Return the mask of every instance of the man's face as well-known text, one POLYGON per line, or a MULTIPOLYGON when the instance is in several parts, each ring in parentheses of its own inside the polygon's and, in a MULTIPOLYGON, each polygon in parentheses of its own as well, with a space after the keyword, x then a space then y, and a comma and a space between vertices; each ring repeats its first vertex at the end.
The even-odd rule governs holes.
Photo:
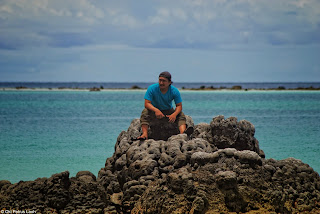
POLYGON ((160 89, 163 89, 168 88, 171 83, 172 82, 167 79, 168 78, 163 77, 159 77, 159 83, 160 89))

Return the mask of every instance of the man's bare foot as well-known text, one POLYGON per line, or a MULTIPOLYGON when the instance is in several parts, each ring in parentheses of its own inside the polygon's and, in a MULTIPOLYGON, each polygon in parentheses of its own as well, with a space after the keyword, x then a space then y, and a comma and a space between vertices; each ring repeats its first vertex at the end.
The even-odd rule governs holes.
POLYGON ((144 140, 148 139, 148 136, 144 135, 142 135, 134 139, 132 139, 133 141, 138 140, 144 140))
POLYGON ((149 138, 146 136, 142 136, 144 135, 140 136, 136 139, 141 140, 145 140, 149 138))

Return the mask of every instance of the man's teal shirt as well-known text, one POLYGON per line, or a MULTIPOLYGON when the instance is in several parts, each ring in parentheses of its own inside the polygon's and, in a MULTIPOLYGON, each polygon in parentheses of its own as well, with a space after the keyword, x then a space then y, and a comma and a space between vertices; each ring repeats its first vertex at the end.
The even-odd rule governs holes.
POLYGON ((151 101, 151 103, 152 105, 160 110, 168 110, 173 108, 172 103, 172 101, 174 101, 176 105, 177 104, 182 102, 182 99, 179 90, 175 87, 171 85, 170 85, 168 90, 164 95, 160 90, 160 88, 159 83, 157 83, 148 87, 148 88, 144 97, 144 99, 151 101))

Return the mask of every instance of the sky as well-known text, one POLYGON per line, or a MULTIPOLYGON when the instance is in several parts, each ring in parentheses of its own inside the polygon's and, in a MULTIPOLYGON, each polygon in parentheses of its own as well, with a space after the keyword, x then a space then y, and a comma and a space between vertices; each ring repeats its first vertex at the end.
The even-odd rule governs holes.
POLYGON ((87 81, 104 82, 156 82, 161 71, 169 71, 172 75, 172 80, 178 82, 320 82, 320 0, 160 0, 11 0, 0 0, 0 81, 81 82, 87 81))

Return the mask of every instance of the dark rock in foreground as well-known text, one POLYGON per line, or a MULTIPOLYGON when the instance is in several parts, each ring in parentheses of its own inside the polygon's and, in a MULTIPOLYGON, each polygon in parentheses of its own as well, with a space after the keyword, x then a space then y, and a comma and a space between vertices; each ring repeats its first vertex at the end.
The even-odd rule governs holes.
POLYGON ((107 204, 107 196, 103 188, 97 183, 96 178, 91 172, 83 171, 77 173, 76 177, 69 178, 69 171, 56 174, 49 178, 39 178, 34 181, 20 182, 15 184, 11 184, 7 182, 0 183, 0 206, 2 209, 15 210, 27 210, 31 211, 34 210, 41 213, 56 213, 60 212, 65 213, 79 213, 80 211, 89 210, 92 212, 98 212, 104 209, 107 204))
MULTIPOLYGON (((43 213, 54 212, 61 213, 80 212, 103 213, 224 213, 232 212, 267 213, 297 213, 301 212, 320 213, 320 177, 310 166, 292 158, 278 161, 271 159, 265 159, 264 153, 259 147, 259 142, 254 138, 255 128, 249 121, 238 121, 233 117, 226 119, 222 116, 214 117, 210 124, 203 123, 196 125, 193 134, 189 137, 184 134, 177 134, 170 137, 172 133, 162 130, 171 130, 164 121, 160 121, 161 131, 151 126, 149 136, 155 138, 144 141, 132 141, 131 139, 140 135, 140 127, 138 119, 133 120, 128 130, 121 132, 116 142, 114 155, 106 160, 105 167, 100 170, 97 180, 91 172, 79 172, 75 178, 69 178, 69 173, 65 172, 54 175, 50 178, 43 178, 31 181, 14 184, 4 181, 0 181, 0 207, 6 209, 25 209, 36 210, 43 213)), ((193 125, 192 119, 187 116, 187 125, 193 125)))

